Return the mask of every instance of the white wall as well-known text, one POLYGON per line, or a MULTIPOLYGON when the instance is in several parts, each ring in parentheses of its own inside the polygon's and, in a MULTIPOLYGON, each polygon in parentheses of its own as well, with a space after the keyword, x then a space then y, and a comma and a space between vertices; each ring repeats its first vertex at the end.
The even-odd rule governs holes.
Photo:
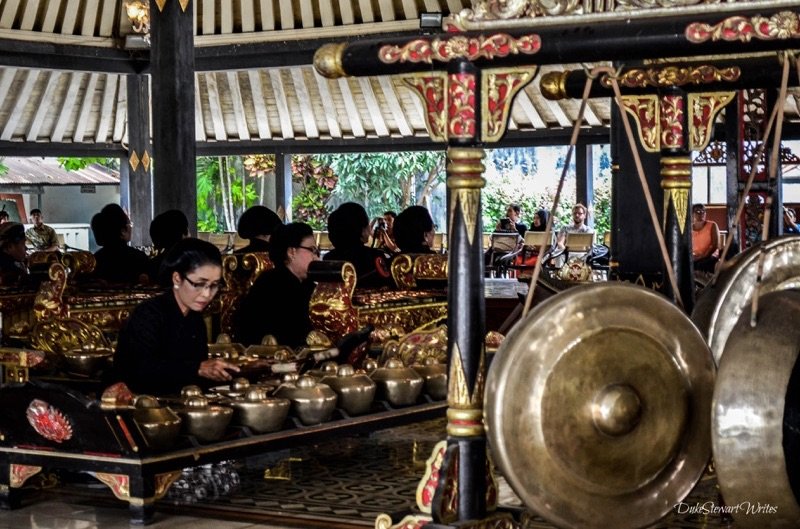
MULTIPOLYGON (((44 222, 49 225, 56 224, 89 224, 92 216, 108 203, 120 203, 119 185, 98 185, 94 186, 95 193, 82 193, 80 185, 68 185, 66 186, 44 186, 41 207, 44 217, 44 222)), ((38 208, 38 195, 25 195, 26 213, 29 214, 31 209, 38 208)))

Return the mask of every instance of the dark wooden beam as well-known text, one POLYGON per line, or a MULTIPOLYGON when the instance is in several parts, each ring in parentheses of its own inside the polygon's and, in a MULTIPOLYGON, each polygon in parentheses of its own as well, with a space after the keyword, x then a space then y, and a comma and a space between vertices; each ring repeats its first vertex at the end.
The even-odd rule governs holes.
POLYGON ((97 47, 80 45, 25 41, 10 39, 0 39, 0 65, 15 67, 116 73, 134 73, 142 71, 148 66, 149 61, 146 53, 133 53, 122 49, 109 47, 97 47))
POLYGON ((178 1, 167 2, 161 12, 154 0, 150 0, 151 24, 151 73, 152 79, 153 151, 154 173, 153 178, 154 208, 153 215, 172 209, 179 209, 185 213, 189 222, 190 234, 195 234, 197 222, 196 156, 195 129, 193 14, 192 1, 188 2, 184 11, 178 1))
POLYGON ((0 141, 0 156, 41 157, 117 157, 126 156, 126 152, 123 146, 117 143, 82 143, 78 144, 68 143, 51 143, 8 141, 0 141))
POLYGON ((150 243, 149 227, 153 214, 152 156, 153 152, 150 140, 150 95, 148 78, 143 75, 127 75, 128 116, 128 134, 129 138, 128 155, 121 160, 121 167, 127 167, 127 192, 130 215, 133 222, 132 241, 133 245, 141 245, 150 243))

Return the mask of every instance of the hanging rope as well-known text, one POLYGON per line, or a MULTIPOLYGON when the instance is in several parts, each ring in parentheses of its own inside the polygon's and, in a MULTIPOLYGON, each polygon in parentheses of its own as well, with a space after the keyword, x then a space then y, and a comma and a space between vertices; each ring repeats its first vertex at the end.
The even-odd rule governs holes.
POLYGON ((637 172, 657 239, 673 293, 675 302, 682 310, 684 306, 678 287, 676 276, 668 252, 663 234, 661 230, 654 204, 645 176, 643 167, 627 113, 624 108, 620 91, 616 75, 609 75, 616 101, 622 120, 623 124, 634 159, 637 172))
MULTIPOLYGON (((790 59, 790 53, 782 53, 781 58, 783 65, 782 81, 777 103, 777 115, 770 159, 768 183, 769 181, 769 191, 766 199, 762 230, 762 244, 760 248, 757 269, 757 273, 755 289, 751 303, 751 309, 750 324, 752 328, 756 326, 762 283, 763 268, 766 256, 764 243, 769 239, 769 227, 777 174, 777 168, 780 161, 780 147, 788 83, 790 59)), ((795 58, 795 66, 800 74, 800 63, 795 58)))
MULTIPOLYGON (((563 187, 577 140, 587 104, 592 84, 596 77, 595 70, 592 70, 592 75, 588 76, 585 84, 580 107, 574 124, 569 146, 554 200, 546 225, 545 233, 550 235, 552 241, 552 226, 560 199, 563 187)), ((531 279, 530 285, 523 308, 522 319, 526 316, 531 306, 534 292, 536 287, 541 270, 542 264, 544 254, 551 241, 543 241, 539 247, 538 256, 531 279)))

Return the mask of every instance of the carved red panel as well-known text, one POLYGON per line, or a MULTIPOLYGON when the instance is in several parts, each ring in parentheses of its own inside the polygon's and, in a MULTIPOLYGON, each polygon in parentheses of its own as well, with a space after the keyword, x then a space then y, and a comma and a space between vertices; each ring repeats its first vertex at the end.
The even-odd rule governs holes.
POLYGON ((686 141, 684 125, 685 107, 685 99, 679 95, 669 95, 660 97, 660 103, 661 149, 680 149, 686 147, 686 141))
POLYGON ((37 433, 46 439, 59 443, 70 439, 73 434, 72 427, 66 416, 59 410, 39 399, 34 399, 29 405, 27 409, 26 414, 28 421, 37 433))
POLYGON ((468 73, 459 73, 448 75, 448 106, 447 110, 449 138, 457 138, 470 139, 476 136, 476 76, 468 73))

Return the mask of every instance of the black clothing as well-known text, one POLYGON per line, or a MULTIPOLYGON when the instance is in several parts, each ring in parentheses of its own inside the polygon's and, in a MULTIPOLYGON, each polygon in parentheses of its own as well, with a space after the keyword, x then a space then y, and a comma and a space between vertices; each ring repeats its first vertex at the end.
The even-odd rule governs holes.
POLYGON ((246 246, 238 250, 234 251, 235 254, 240 254, 260 252, 264 252, 268 253, 270 248, 270 243, 262 239, 252 238, 254 239, 249 239, 250 243, 246 246))
POLYGON ((96 278, 112 283, 120 283, 139 284, 141 275, 149 275, 151 268, 150 261, 144 252, 129 246, 124 241, 120 240, 104 246, 94 254, 96 262, 94 274, 96 278))
POLYGON ((5 285, 10 285, 19 283, 23 279, 27 277, 27 271, 24 264, 15 260, 4 251, 0 251, 0 284, 5 285))
POLYGON ((431 248, 421 243, 417 244, 419 245, 414 245, 410 247, 401 248, 401 252, 399 253, 406 254, 432 254, 437 253, 431 248))
MULTIPOLYGON (((526 232, 527 230, 528 232, 528 228, 524 223, 518 222, 516 224, 515 222, 515 227, 520 236, 524 237, 526 232)), ((545 230, 544 229, 543 227, 541 231, 545 230)))
POLYGON ((235 322, 235 340, 246 345, 259 344, 265 335, 273 335, 279 344, 294 347, 305 345, 308 334, 312 329, 309 313, 309 303, 316 284, 308 279, 301 281, 283 265, 264 272, 258 278, 243 299, 237 312, 235 322))
POLYGON ((328 261, 347 261, 353 264, 356 270, 357 276, 356 287, 363 287, 372 288, 384 286, 388 286, 393 284, 387 261, 386 255, 383 251, 362 245, 355 246, 357 247, 343 248, 335 248, 324 255, 323 260, 328 261))
POLYGON ((135 308, 125 326, 121 329, 114 359, 114 370, 117 378, 126 383, 133 392, 159 395, 178 394, 183 386, 211 382, 198 375, 199 365, 208 358, 207 332, 202 314, 190 310, 184 317, 171 290, 154 298, 144 301, 135 308))

